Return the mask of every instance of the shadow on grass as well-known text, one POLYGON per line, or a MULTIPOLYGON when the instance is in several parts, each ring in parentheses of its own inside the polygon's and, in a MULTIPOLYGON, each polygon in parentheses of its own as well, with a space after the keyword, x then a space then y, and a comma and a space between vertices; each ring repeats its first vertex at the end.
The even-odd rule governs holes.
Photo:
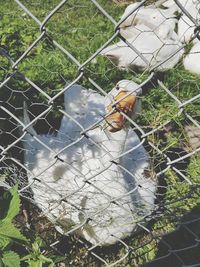
POLYGON ((200 266, 200 242, 199 244, 200 238, 200 206, 196 206, 192 211, 187 214, 182 218, 181 222, 176 229, 176 230, 170 233, 163 236, 158 244, 158 250, 155 258, 156 259, 142 266, 146 267, 167 267, 196 266, 194 267, 200 266))

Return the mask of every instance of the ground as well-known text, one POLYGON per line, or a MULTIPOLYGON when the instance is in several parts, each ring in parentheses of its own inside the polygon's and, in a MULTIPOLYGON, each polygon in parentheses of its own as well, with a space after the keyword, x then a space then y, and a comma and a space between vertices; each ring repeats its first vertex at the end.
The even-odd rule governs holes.
MULTIPOLYGON (((100 266, 100 262, 94 254, 111 263, 128 255, 125 260, 115 266, 141 266, 147 262, 168 253, 169 247, 162 244, 170 244, 184 235, 185 227, 184 221, 187 217, 187 226, 198 238, 200 234, 195 232, 199 222, 193 218, 191 214, 198 214, 199 194, 199 184, 200 180, 198 167, 200 160, 196 153, 175 164, 160 176, 157 194, 157 203, 158 209, 150 217, 142 230, 126 241, 128 248, 121 244, 105 249, 96 249, 89 252, 87 247, 78 241, 76 236, 68 237, 63 237, 56 232, 52 224, 40 215, 38 208, 22 199, 22 209, 15 222, 19 229, 26 234, 29 231, 44 238, 46 244, 44 249, 47 256, 56 258, 65 257, 59 262, 65 262, 67 266, 100 266), (59 241, 54 250, 48 246, 55 241, 59 241), (23 226, 28 219, 29 228, 23 226), (169 237, 164 235, 175 230, 169 237), (177 168, 184 176, 178 174, 177 168), (185 175, 191 183, 185 180, 185 175)), ((59 92, 67 81, 73 81, 80 73, 75 61, 72 60, 58 48, 53 40, 58 43, 82 64, 98 50, 114 33, 114 26, 111 20, 102 14, 92 1, 84 0, 80 2, 69 0, 51 17, 46 26, 46 35, 18 65, 18 71, 24 75, 40 87, 42 91, 52 96, 59 92)), ((136 122, 145 133, 151 132, 146 139, 145 145, 152 159, 156 172, 163 170, 166 166, 166 159, 163 153, 173 160, 196 150, 191 143, 188 133, 188 127, 196 126, 188 119, 188 115, 195 121, 199 121, 199 100, 193 101, 185 106, 181 114, 176 100, 170 96, 170 92, 182 102, 189 100, 199 94, 200 76, 191 74, 184 70, 181 60, 175 68, 164 73, 156 73, 151 82, 147 83, 143 90, 142 101, 142 113, 136 122), (163 82, 158 84, 158 79, 163 82)), ((1 48, 9 52, 11 58, 15 61, 22 55, 40 34, 39 25, 14 2, 9 0, 2 3, 0 14, 3 18, 0 23, 1 48)), ((136 72, 132 70, 119 70, 107 59, 97 55, 91 62, 84 67, 84 74, 80 82, 83 86, 97 90, 94 86, 94 82, 99 85, 107 92, 121 79, 131 79, 139 83, 144 82, 151 74, 147 72, 136 72)), ((23 101, 27 101, 34 118, 47 106, 45 94, 37 91, 18 73, 6 85, 1 88, 0 97, 6 107, 18 117, 22 117, 23 101)), ((61 95, 56 101, 52 112, 36 123, 35 128, 41 133, 54 132, 58 129, 61 116, 57 108, 63 105, 63 99, 61 95)), ((1 145, 6 146, 12 143, 19 136, 18 125, 14 123, 10 116, 1 110, 1 145)), ((20 1, 42 22, 50 12, 60 1, 56 0, 44 1, 32 1, 20 1)), ((98 2, 108 14, 118 21, 123 13, 125 7, 130 1, 117 1, 99 0, 98 2)), ((2 63, 0 69, 0 78, 2 82, 13 72, 8 59, 1 52, 0 57, 2 63)), ((19 142, 8 151, 9 155, 15 156, 23 162, 23 151, 19 142)), ((191 255, 194 264, 199 261, 196 256, 199 252, 199 247, 191 255)), ((181 242, 185 247, 189 245, 185 243, 188 239, 188 231, 181 242)), ((189 44, 185 51, 189 51, 191 45, 189 44)), ((182 261, 192 263, 187 258, 182 261)), ((181 246, 175 244, 173 249, 181 246)), ((180 251, 180 258, 184 258, 182 253, 180 251)), ((21 246, 15 249, 21 251, 21 246)), ((114 41, 118 40, 118 36, 114 41)))

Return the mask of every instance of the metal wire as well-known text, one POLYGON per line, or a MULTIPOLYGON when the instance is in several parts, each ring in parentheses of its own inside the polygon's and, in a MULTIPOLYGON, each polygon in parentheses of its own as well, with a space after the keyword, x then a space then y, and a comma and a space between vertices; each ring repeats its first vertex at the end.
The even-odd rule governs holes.
MULTIPOLYGON (((163 76, 157 69, 165 63, 170 61, 172 57, 192 44, 193 40, 198 41, 199 20, 191 15, 181 2, 174 0, 174 5, 177 4, 183 14, 188 17, 193 25, 195 35, 191 39, 188 45, 182 45, 166 58, 154 65, 150 65, 147 55, 143 53, 121 34, 121 27, 126 19, 140 11, 140 9, 149 4, 146 0, 139 3, 123 19, 115 18, 107 8, 104 1, 88 0, 101 18, 112 26, 112 35, 108 34, 104 42, 91 52, 87 59, 82 60, 70 51, 70 46, 59 43, 59 39, 47 30, 50 23, 62 8, 76 8, 79 4, 64 0, 54 6, 42 20, 32 13, 31 8, 22 1, 15 0, 20 13, 25 12, 38 26, 37 36, 17 58, 4 47, 0 47, 0 55, 8 60, 10 65, 0 85, 2 99, 0 105, 1 118, 0 123, 2 140, 0 144, 0 160, 2 174, 7 174, 7 179, 0 184, 6 189, 19 182, 19 191, 24 199, 28 199, 37 217, 47 216, 51 223, 57 225, 56 218, 47 214, 66 203, 73 209, 78 210, 83 219, 80 224, 72 227, 63 234, 67 235, 65 242, 73 247, 70 254, 59 249, 63 241, 59 234, 52 230, 56 239, 49 243, 50 247, 70 260, 66 262, 67 266, 166 266, 199 266, 200 262, 199 227, 200 222, 199 197, 200 177, 198 172, 199 164, 198 152, 200 151, 200 134, 199 115, 195 107, 199 102, 200 75, 185 77, 180 61, 173 71, 180 71, 179 79, 172 84, 165 77, 174 75, 171 70, 163 76), (140 137, 140 143, 114 157, 108 148, 99 143, 90 135, 90 131, 100 126, 110 114, 103 114, 102 118, 85 127, 63 108, 60 98, 75 84, 84 84, 85 79, 88 85, 105 96, 109 93, 104 81, 106 74, 98 73, 98 79, 90 70, 90 66, 107 46, 114 42, 118 38, 125 43, 149 68, 139 72, 128 67, 126 71, 122 70, 122 77, 139 81, 138 89, 143 88, 142 102, 144 114, 136 122, 120 111, 140 137), (151 188, 145 188, 145 183, 140 181, 140 175, 133 174, 118 162, 139 147, 144 145, 151 159, 151 175, 157 182, 157 191, 154 195, 155 201, 154 211, 150 209, 144 216, 139 202, 136 209, 141 215, 132 222, 137 225, 137 232, 130 237, 122 240, 116 236, 117 244, 110 248, 99 248, 100 242, 93 246, 76 236, 75 232, 81 230, 96 216, 102 216, 111 204, 126 211, 126 207, 123 203, 123 197, 131 195, 140 187, 149 192, 151 188), (75 70, 72 77, 66 77, 67 83, 52 93, 47 90, 29 77, 19 66, 31 57, 35 57, 34 50, 37 45, 42 43, 46 38, 61 55, 67 59, 75 70), (70 150, 78 145, 85 139, 89 140, 91 146, 103 151, 109 158, 106 166, 102 166, 95 174, 90 170, 90 175, 86 175, 71 163, 71 159, 66 157, 70 150), (113 198, 107 191, 95 185, 95 180, 114 164, 118 165, 119 169, 137 181, 133 189, 119 196, 113 198), (55 163, 63 164, 67 168, 71 168, 73 174, 81 178, 82 183, 78 189, 74 189, 66 195, 62 195, 62 188, 58 191, 42 178, 55 163), (61 116, 66 118, 79 129, 80 134, 77 139, 72 139, 70 143, 63 143, 62 148, 56 151, 40 137, 50 131, 59 134, 59 128, 49 122, 49 117, 52 113, 54 118, 61 116), (37 175, 32 172, 31 167, 25 164, 23 155, 26 151, 22 144, 28 132, 34 140, 50 153, 51 159, 48 165, 42 170, 38 169, 37 175), (82 190, 87 186, 105 197, 106 206, 98 208, 90 219, 87 213, 77 205, 73 195, 82 197, 82 190), (35 97, 31 99, 31 106, 37 105, 35 113, 29 111, 30 122, 26 122, 22 119, 23 115, 23 102, 29 99, 26 91, 21 91, 12 83, 13 79, 20 82, 27 82, 28 90, 34 90, 35 97), (37 185, 52 194, 53 203, 49 209, 40 210, 36 208, 37 203, 31 191, 37 185), (48 132, 32 131, 41 120, 50 126, 48 132), (192 93, 184 94, 189 97, 183 97, 181 86, 186 91, 188 83, 196 88, 192 93), (20 105, 13 96, 16 92, 20 93, 20 105), (190 136, 197 139, 195 145, 191 145, 190 136), (172 110, 163 105, 171 102, 172 110), (146 118, 150 109, 152 112, 151 119, 146 118), (162 105, 157 104, 163 96, 162 105), (5 93, 9 95, 8 99, 3 98, 5 93), (189 135, 187 126, 192 131, 189 135), (176 140, 180 140, 178 148, 176 140), (154 98, 155 103, 149 101, 154 98), (42 110, 39 105, 43 106, 42 110)), ((105 60, 109 71, 116 70, 116 66, 105 60)), ((119 78, 115 77, 108 86, 110 90, 119 78)), ((116 108, 119 100, 112 104, 112 113, 116 108)), ((69 138, 68 133, 60 133, 65 138, 69 138)), ((30 147, 33 154, 37 147, 30 147)), ((151 3, 152 7, 157 7, 156 3, 151 3)), ((37 223, 35 217, 31 223, 37 223)), ((112 1, 110 5, 116 6, 112 1)))

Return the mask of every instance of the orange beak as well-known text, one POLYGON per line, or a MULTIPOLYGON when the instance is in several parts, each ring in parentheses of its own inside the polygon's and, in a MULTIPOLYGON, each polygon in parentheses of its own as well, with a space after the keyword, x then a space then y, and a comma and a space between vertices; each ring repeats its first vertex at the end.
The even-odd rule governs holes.
MULTIPOLYGON (((120 112, 121 110, 124 114, 129 115, 133 112, 134 106, 136 102, 136 96, 134 95, 129 95, 117 103, 115 107, 116 107, 116 111, 115 109, 110 115, 106 117, 106 121, 108 124, 109 125, 108 130, 111 132, 116 132, 122 129, 124 125, 125 121, 125 117, 120 112)), ((114 99, 114 101, 117 101, 124 97, 127 93, 124 91, 120 91, 114 99)), ((107 108, 108 112, 111 112, 112 110, 113 109, 111 103, 107 108)))

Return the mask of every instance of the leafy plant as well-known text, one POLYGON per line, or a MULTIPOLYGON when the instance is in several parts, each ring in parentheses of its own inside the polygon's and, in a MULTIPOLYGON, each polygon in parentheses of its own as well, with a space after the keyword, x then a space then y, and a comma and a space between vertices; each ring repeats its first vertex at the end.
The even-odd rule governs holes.
POLYGON ((29 267, 40 267, 45 266, 42 264, 47 264, 48 267, 53 267, 54 265, 53 260, 45 256, 41 253, 41 248, 44 247, 44 243, 42 239, 38 237, 37 237, 34 242, 33 244, 32 242, 32 248, 29 254, 22 258, 22 262, 23 261, 27 263, 29 267))
MULTIPOLYGON (((18 65, 18 70, 36 84, 46 93, 52 96, 59 92, 65 85, 66 81, 71 81, 78 76, 78 66, 72 61, 54 45, 52 39, 56 41, 82 64, 100 48, 114 33, 114 25, 95 6, 92 1, 84 0, 80 1, 68 0, 60 10, 53 15, 46 25, 46 35, 27 55, 18 65)), ((13 224, 13 220, 19 212, 20 202, 16 187, 0 196, 0 266, 19 266, 19 263, 33 267, 46 266, 53 266, 60 259, 58 255, 53 255, 42 239, 36 236, 25 238, 13 224), (23 253, 16 251, 12 245, 16 243, 26 249, 23 253)), ((155 129, 169 120, 175 122, 176 128, 173 133, 167 133, 165 141, 159 140, 156 133, 149 137, 152 144, 159 145, 160 151, 166 151, 172 146, 179 144, 184 130, 185 117, 181 116, 177 117, 179 106, 162 87, 157 85, 151 89, 142 97, 143 111, 139 118, 139 126, 155 129)), ((0 44, 10 55, 15 62, 36 39, 40 33, 38 24, 13 1, 8 0, 1 3, 0 20, 0 44)), ((148 73, 140 73, 119 70, 106 58, 98 56, 84 67, 84 77, 80 82, 84 87, 95 89, 87 77, 91 78, 107 92, 113 87, 116 82, 122 79, 132 79, 139 83, 143 81, 148 77, 148 73)), ((11 77, 7 84, 1 88, 0 95, 1 101, 13 108, 13 113, 18 114, 24 97, 32 103, 38 104, 35 109, 40 113, 38 107, 41 103, 48 104, 45 96, 33 88, 19 76, 11 77)), ((181 101, 187 101, 199 93, 200 76, 194 75, 186 71, 180 62, 174 69, 168 71, 161 79, 167 88, 181 101)), ((184 183, 180 182, 176 175, 170 171, 166 173, 167 179, 167 191, 163 196, 165 203, 177 198, 177 193, 180 197, 186 195, 189 189, 184 183)), ((141 264, 155 257, 156 247, 154 240, 150 242, 146 236, 131 241, 131 247, 141 247, 136 252, 141 264), (143 240, 146 245, 141 246, 143 240)), ((55 0, 43 1, 22 1, 25 5, 41 22, 60 1, 55 0)), ((117 22, 120 18, 126 7, 117 5, 112 1, 104 0, 97 1, 117 22)), ((185 202, 181 200, 181 209, 179 209, 180 201, 173 203, 170 208, 181 215, 188 211, 189 207, 199 204, 199 197, 194 198, 186 198, 185 202)), ((174 230, 174 224, 166 215, 158 219, 153 229, 156 233, 166 231, 174 230)), ((199 158, 193 156, 187 172, 195 183, 199 183, 199 158)), ((69 259, 73 261, 75 266, 83 266, 83 258, 87 251, 82 248, 78 250, 74 241, 75 250, 69 253, 69 259)), ((4 81, 12 71, 10 61, 0 54, 0 80, 4 81)), ((185 110, 192 116, 196 116, 199 105, 197 101, 185 106, 185 110)), ((57 121, 58 114, 55 108, 51 115, 57 121)), ((5 125, 10 120, 0 121, 1 125, 5 125)), ((49 238, 49 232, 44 233, 44 238, 49 238)), ((155 1, 149 0, 146 5, 155 1)), ((0 177, 0 182, 4 180, 4 177, 0 177)), ((113 255, 116 261, 116 251, 113 255)), ((85 266, 95 266, 87 263, 85 266)), ((115 38, 114 42, 120 39, 115 38)), ((70 241, 67 246, 70 247, 70 241)))
POLYGON ((13 220, 18 214, 20 210, 20 199, 19 194, 17 190, 17 186, 15 186, 9 190, 3 193, 0 197, 0 267, 20 267, 20 263, 26 264, 24 266, 35 267, 40 267, 44 266, 53 267, 54 265, 52 259, 46 256, 45 257, 41 251, 41 248, 45 248, 46 245, 41 238, 37 237, 33 237, 33 241, 24 236, 18 229, 14 224, 13 220), (24 255, 15 251, 13 246, 16 242, 19 247, 23 247, 28 252, 24 255))
POLYGON ((17 191, 17 186, 14 186, 14 187, 4 193, 3 194, 0 199, 0 255, 1 257, 0 266, 5 266, 9 267, 16 266, 16 267, 20 266, 20 257, 16 252, 12 251, 11 247, 13 242, 18 242, 22 244, 24 244, 28 242, 27 238, 19 231, 13 223, 13 220, 15 216, 19 213, 20 205, 20 200, 19 195, 17 191))

